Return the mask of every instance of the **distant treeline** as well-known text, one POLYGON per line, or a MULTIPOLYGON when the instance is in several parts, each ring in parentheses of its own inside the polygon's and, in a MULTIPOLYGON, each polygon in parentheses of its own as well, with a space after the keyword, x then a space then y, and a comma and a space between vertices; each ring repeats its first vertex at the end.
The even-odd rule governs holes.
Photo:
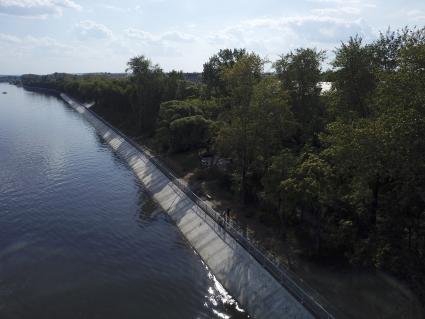
POLYGON ((111 76, 107 74, 97 74, 75 75, 60 73, 42 76, 30 74, 23 75, 21 78, 23 85, 41 87, 58 90, 68 93, 78 99, 88 101, 93 101, 104 116, 111 118, 114 123, 130 129, 135 134, 142 132, 146 134, 154 134, 160 102, 177 99, 183 100, 198 95, 197 84, 184 79, 184 73, 175 71, 165 73, 156 65, 152 65, 150 61, 142 57, 135 57, 129 63, 129 70, 134 71, 133 76, 111 76))
POLYGON ((204 64, 201 82, 187 81, 181 72, 165 73, 144 56, 135 57, 127 63, 132 76, 124 78, 84 77, 56 74, 45 76, 26 75, 21 78, 24 84, 59 89, 81 99, 97 101, 97 110, 114 123, 135 135, 151 135, 163 151, 178 152, 189 150, 203 150, 229 159, 231 164, 227 172, 228 188, 247 205, 254 205, 276 217, 283 236, 289 228, 302 232, 309 241, 305 254, 323 257, 341 257, 355 265, 385 269, 407 280, 425 297, 425 29, 406 29, 383 33, 373 43, 364 43, 358 35, 341 44, 336 50, 331 70, 322 73, 325 52, 310 48, 300 48, 282 56, 273 63, 274 72, 266 74, 264 70, 265 60, 255 53, 241 49, 222 49, 204 64), (324 80, 333 82, 331 91, 323 93, 317 84, 324 80))
POLYGON ((20 77, 21 76, 5 75, 0 75, 0 83, 3 82, 14 82, 19 81, 20 77))

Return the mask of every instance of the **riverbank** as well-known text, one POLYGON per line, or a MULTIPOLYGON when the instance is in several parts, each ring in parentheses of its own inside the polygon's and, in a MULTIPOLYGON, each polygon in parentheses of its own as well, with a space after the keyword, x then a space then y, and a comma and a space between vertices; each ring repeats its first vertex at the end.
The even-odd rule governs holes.
POLYGON ((313 318, 312 312, 317 317, 324 318, 329 316, 311 295, 304 291, 292 277, 283 270, 275 269, 273 275, 271 271, 273 265, 266 265, 271 261, 260 257, 265 258, 256 248, 250 245, 234 227, 204 203, 194 199, 190 191, 176 181, 174 177, 161 167, 149 153, 136 145, 130 140, 103 121, 85 107, 77 103, 64 94, 60 94, 62 98, 93 125, 105 141, 123 158, 127 161, 147 190, 157 202, 171 217, 189 242, 198 253, 226 289, 256 318, 281 318, 282 314, 292 318, 313 318))
POLYGON ((126 162, 119 158, 99 136, 94 128, 77 113, 62 101, 49 95, 28 92, 16 87, 0 83, 0 91, 8 91, 7 95, 0 95, 0 269, 0 318, 40 319, 49 318, 74 319, 78 318, 127 319, 149 318, 178 319, 184 318, 247 319, 248 315, 218 283, 166 213, 152 201, 126 162))
MULTIPOLYGON (((403 282, 384 272, 376 270, 356 268, 350 266, 338 260, 313 260, 303 254, 308 249, 302 240, 302 236, 294 228, 289 228, 284 240, 276 222, 269 218, 269 214, 264 213, 257 207, 248 207, 241 205, 237 198, 231 195, 230 190, 223 189, 223 184, 214 172, 209 173, 201 167, 197 153, 193 152, 174 154, 161 154, 157 148, 156 153, 159 157, 163 161, 202 198, 207 201, 216 209, 220 211, 231 208, 231 216, 236 224, 237 222, 253 240, 276 256, 280 262, 294 272, 335 307, 339 314, 347 318, 404 318, 419 319, 423 318, 423 311, 420 300, 403 282)), ((142 138, 138 142, 148 144, 151 148, 155 148, 155 144, 150 139, 142 138)))
MULTIPOLYGON (((415 294, 401 281, 381 271, 355 268, 335 260, 312 260, 303 254, 308 249, 303 241, 302 235, 295 229, 288 229, 284 241, 278 226, 278 222, 270 218, 270 214, 264 213, 257 207, 241 205, 239 201, 223 183, 222 176, 215 171, 202 168, 197 152, 187 152, 171 154, 164 153, 157 147, 153 138, 137 136, 133 138, 141 145, 149 147, 153 153, 173 171, 179 179, 187 184, 194 192, 218 211, 223 211, 231 207, 231 217, 235 223, 241 226, 249 237, 278 258, 280 262, 294 272, 336 308, 336 311, 346 318, 404 318, 419 319, 423 318, 422 304, 415 294)), ((132 131, 127 128, 125 123, 114 122, 114 117, 107 113, 100 107, 94 106, 93 110, 116 125, 122 130, 132 135, 132 131)))
MULTIPOLYGON (((340 310, 349 318, 374 318, 378 317, 387 318, 422 318, 420 303, 412 293, 400 282, 380 272, 361 271, 328 262, 314 262, 302 256, 299 238, 294 231, 288 232, 286 241, 282 242, 279 238, 277 231, 269 220, 265 219, 263 214, 255 209, 241 206, 228 192, 224 191, 218 180, 209 176, 200 167, 196 154, 192 153, 182 153, 175 155, 160 154, 160 152, 155 151, 158 157, 175 171, 178 177, 217 208, 232 207, 231 216, 246 229, 246 233, 270 251, 308 283, 340 310)), ((103 113, 101 108, 94 107, 94 111, 102 115, 121 129, 126 131, 126 124, 115 122, 114 118, 103 113)), ((150 139, 144 137, 137 140, 142 145, 154 146, 150 139)))

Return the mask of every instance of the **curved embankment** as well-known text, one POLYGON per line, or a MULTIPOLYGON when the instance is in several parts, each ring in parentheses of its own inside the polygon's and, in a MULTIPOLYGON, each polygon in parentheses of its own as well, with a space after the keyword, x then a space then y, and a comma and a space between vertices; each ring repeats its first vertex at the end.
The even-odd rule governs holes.
POLYGON ((137 148, 127 139, 92 112, 62 93, 62 98, 93 125, 99 134, 129 165, 154 199, 171 217, 186 238, 208 266, 222 285, 232 294, 249 313, 256 318, 313 318, 313 315, 278 282, 258 261, 218 224, 208 217, 204 210, 195 202, 154 164, 148 154, 137 148))

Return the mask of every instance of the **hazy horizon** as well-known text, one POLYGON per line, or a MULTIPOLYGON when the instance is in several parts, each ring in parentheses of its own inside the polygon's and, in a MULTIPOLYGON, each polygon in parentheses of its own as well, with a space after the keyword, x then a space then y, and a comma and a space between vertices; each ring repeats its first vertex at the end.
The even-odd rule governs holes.
POLYGON ((366 0, 313 0, 297 2, 270 0, 245 2, 240 0, 229 2, 221 0, 209 3, 191 0, 175 2, 167 0, 124 1, 48 0, 0 0, 0 74, 17 75, 27 73, 45 74, 56 72, 79 73, 94 73, 99 72, 124 73, 129 58, 142 54, 161 66, 166 72, 175 69, 190 72, 200 72, 204 62, 221 48, 245 48, 271 60, 298 47, 314 47, 328 51, 328 57, 339 43, 357 34, 369 42, 390 26, 394 30, 407 25, 422 27, 425 22, 425 3, 418 0, 398 1, 366 0))

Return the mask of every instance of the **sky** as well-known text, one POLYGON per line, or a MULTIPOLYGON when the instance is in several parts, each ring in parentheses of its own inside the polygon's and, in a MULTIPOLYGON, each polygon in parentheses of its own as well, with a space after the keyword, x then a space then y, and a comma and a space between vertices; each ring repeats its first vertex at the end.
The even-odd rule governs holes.
POLYGON ((226 0, 74 0, 0 0, 0 74, 18 74, 29 73, 44 74, 56 72, 82 73, 87 72, 124 72, 129 58, 139 55, 144 55, 167 71, 174 69, 189 72, 202 71, 203 63, 221 48, 244 48, 257 53, 270 61, 299 47, 308 47, 326 50, 328 59, 332 58, 333 52, 340 43, 357 34, 367 42, 376 38, 380 31, 408 26, 424 27, 425 23, 425 0, 417 0, 226 0))

